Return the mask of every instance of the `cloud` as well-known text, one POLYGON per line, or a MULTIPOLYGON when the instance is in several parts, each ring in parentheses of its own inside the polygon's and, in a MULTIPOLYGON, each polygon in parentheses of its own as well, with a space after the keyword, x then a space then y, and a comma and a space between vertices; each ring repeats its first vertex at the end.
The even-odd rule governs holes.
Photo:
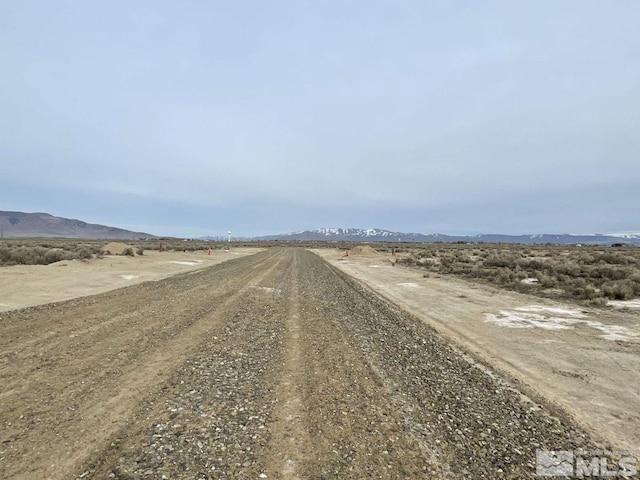
POLYGON ((640 121, 640 64, 639 6, 633 3, 557 2, 475 4, 358 2, 343 5, 302 5, 295 2, 232 4, 144 2, 101 5, 58 2, 55 8, 23 2, 0 6, 0 59, 7 74, 0 77, 0 187, 4 203, 20 210, 37 209, 109 223, 139 224, 173 231, 205 231, 233 223, 251 235, 331 225, 378 227, 414 231, 523 233, 638 229, 636 216, 628 206, 638 204, 640 142, 635 127, 640 121))

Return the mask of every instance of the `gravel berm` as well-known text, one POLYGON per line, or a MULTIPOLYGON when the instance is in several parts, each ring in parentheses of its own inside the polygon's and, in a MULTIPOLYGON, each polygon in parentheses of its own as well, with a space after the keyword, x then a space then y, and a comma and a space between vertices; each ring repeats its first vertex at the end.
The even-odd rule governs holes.
POLYGON ((569 419, 549 413, 439 337, 435 331, 304 249, 282 248, 234 260, 204 270, 71 301, 0 314, 0 478, 181 479, 230 479, 287 478, 315 479, 414 478, 455 479, 535 479, 536 450, 595 449, 599 447, 569 419))

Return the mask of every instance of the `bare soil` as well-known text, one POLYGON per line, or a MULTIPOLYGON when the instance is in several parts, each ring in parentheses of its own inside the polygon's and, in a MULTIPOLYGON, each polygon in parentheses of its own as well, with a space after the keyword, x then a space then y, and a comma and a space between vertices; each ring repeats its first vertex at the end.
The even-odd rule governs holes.
POLYGON ((453 346, 426 323, 405 312, 308 251, 297 249, 272 249, 188 273, 68 301, 0 313, 0 478, 122 478, 228 478, 418 478, 461 479, 535 478, 535 449, 595 448, 601 445, 569 418, 528 401, 522 394, 453 346))
POLYGON ((439 332, 442 336, 511 383, 516 388, 550 409, 568 414, 595 438, 599 439, 616 449, 640 453, 640 311, 618 311, 610 307, 590 307, 513 292, 447 275, 430 274, 425 278, 422 271, 393 264, 396 258, 380 253, 374 256, 344 258, 342 250, 313 250, 340 270, 361 281, 379 294, 397 304, 439 332))
POLYGON ((257 253, 261 249, 255 248, 237 248, 227 252, 219 250, 188 252, 164 251, 145 251, 144 255, 134 257, 115 255, 109 255, 89 260, 67 260, 45 265, 19 265, 0 268, 0 312, 61 301, 108 291, 148 281, 154 281, 187 271, 196 271, 236 257, 257 253))

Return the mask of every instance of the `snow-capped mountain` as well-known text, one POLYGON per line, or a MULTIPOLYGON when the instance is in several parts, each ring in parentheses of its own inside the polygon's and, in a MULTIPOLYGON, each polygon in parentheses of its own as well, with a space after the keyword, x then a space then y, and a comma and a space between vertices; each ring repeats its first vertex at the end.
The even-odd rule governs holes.
POLYGON ((542 234, 520 235, 483 234, 472 236, 455 236, 439 234, 404 233, 375 228, 364 229, 358 228, 318 228, 320 229, 309 230, 280 235, 274 235, 255 238, 255 240, 302 241, 324 241, 335 242, 339 241, 360 242, 415 242, 422 243, 445 242, 505 243, 540 244, 548 243, 559 244, 608 245, 618 243, 624 243, 632 245, 640 245, 640 234, 633 234, 629 233, 612 235, 596 234, 542 234))
POLYGON ((414 233, 404 233, 375 228, 366 229, 354 228, 321 228, 310 230, 281 235, 276 235, 257 238, 260 240, 291 240, 295 241, 299 240, 316 241, 350 241, 373 242, 377 241, 398 242, 422 242, 429 241, 430 236, 414 233))
POLYGON ((388 237, 399 234, 397 232, 393 232, 376 228, 370 229, 342 228, 322 228, 310 231, 326 236, 339 235, 348 235, 362 237, 372 237, 379 236, 388 237))
POLYGON ((386 238, 390 240, 396 240, 400 237, 409 235, 414 236, 421 235, 419 234, 415 234, 389 231, 387 230, 375 228, 366 229, 352 228, 319 228, 321 229, 312 230, 305 232, 298 232, 299 234, 308 233, 315 234, 326 237, 343 236, 367 239, 374 238, 386 238))
POLYGON ((616 237, 622 239, 627 239, 636 240, 640 239, 640 232, 635 233, 623 232, 621 233, 611 233, 607 234, 607 236, 616 237))

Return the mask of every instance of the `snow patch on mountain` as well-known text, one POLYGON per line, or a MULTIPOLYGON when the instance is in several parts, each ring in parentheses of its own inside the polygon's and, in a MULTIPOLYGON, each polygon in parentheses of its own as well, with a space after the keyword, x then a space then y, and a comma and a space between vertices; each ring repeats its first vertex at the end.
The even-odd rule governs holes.
POLYGON ((308 232, 329 236, 343 235, 350 236, 367 238, 368 237, 386 237, 401 236, 406 234, 375 228, 364 229, 354 228, 319 228, 308 232))
POLYGON ((640 239, 640 232, 623 232, 619 233, 611 233, 607 234, 607 236, 619 238, 630 239, 640 239))
POLYGON ((559 244, 604 245, 609 245, 617 243, 625 243, 635 245, 640 245, 640 234, 630 233, 620 233, 616 235, 590 234, 540 234, 518 235, 484 234, 469 236, 455 236, 443 234, 428 234, 396 232, 377 228, 334 228, 321 228, 282 235, 275 235, 255 238, 258 240, 305 241, 325 241, 334 242, 341 241, 364 242, 423 242, 427 243, 436 242, 466 242, 538 244, 550 243, 559 244))

